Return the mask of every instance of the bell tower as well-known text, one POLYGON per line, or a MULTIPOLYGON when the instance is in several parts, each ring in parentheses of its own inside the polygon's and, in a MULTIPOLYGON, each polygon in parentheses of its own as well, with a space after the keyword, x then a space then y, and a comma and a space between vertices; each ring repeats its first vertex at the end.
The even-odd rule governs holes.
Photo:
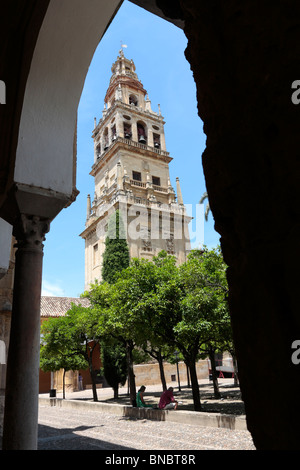
POLYGON ((90 174, 94 177, 95 189, 93 202, 88 195, 86 227, 81 236, 85 241, 85 289, 96 279, 101 280, 102 258, 104 250, 109 215, 119 208, 123 220, 131 258, 133 257, 150 259, 162 249, 176 256, 179 263, 185 262, 190 246, 188 227, 191 218, 187 216, 181 193, 179 179, 176 179, 177 198, 170 181, 169 166, 172 159, 166 149, 164 126, 165 122, 158 104, 158 112, 153 112, 148 95, 137 75, 134 62, 126 58, 122 48, 111 69, 112 74, 104 100, 104 108, 99 122, 95 119, 92 137, 94 141, 94 163, 90 174))

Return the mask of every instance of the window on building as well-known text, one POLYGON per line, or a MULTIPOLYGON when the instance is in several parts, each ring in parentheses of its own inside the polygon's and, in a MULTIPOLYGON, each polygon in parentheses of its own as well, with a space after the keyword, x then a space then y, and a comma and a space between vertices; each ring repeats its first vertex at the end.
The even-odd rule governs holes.
POLYGON ((147 138, 146 129, 143 123, 137 123, 137 124, 138 142, 142 144, 146 144, 147 142, 147 138))
POLYGON ((101 153, 101 145, 99 142, 96 147, 96 157, 99 158, 101 153))
POLYGON ((160 142, 160 135, 158 134, 153 133, 153 139, 154 147, 158 149, 159 149, 161 145, 160 142))
POLYGON ((98 244, 95 244, 93 247, 93 265, 96 266, 99 264, 99 249, 98 244))
POLYGON ((133 180, 138 181, 142 181, 142 177, 140 172, 134 171, 132 173, 133 180))
POLYGON ((129 104, 133 104, 134 106, 138 106, 138 100, 136 96, 131 94, 129 97, 129 104))
POLYGON ((108 129, 109 128, 106 128, 103 135, 104 145, 104 150, 107 150, 109 145, 108 129))
POLYGON ((152 176, 152 182, 154 185, 158 186, 162 185, 160 183, 160 177, 152 176))
POLYGON ((116 131, 116 125, 113 125, 111 129, 111 133, 112 141, 116 140, 117 136, 116 131))
POLYGON ((131 139, 132 135, 131 129, 131 125, 125 122, 124 123, 124 138, 127 139, 131 139))

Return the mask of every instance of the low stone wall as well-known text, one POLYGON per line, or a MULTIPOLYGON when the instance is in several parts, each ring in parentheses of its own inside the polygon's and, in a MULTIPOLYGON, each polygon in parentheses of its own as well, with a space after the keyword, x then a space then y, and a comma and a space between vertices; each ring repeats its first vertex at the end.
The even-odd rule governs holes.
MULTIPOLYGON (((142 385, 148 386, 153 385, 160 385, 161 381, 158 362, 154 363, 147 363, 134 365, 134 370, 136 385, 138 388, 142 385)), ((176 387, 178 384, 177 365, 164 362, 164 370, 167 386, 172 386, 176 387)), ((198 380, 204 379, 208 379, 209 375, 209 365, 208 360, 199 360, 196 365, 197 376, 198 380)), ((66 373, 65 388, 66 391, 77 391, 77 373, 70 371, 66 373)), ((178 362, 179 376, 181 384, 188 382, 187 377, 187 370, 184 362, 178 362)), ((62 372, 60 371, 55 373, 55 377, 54 388, 58 391, 62 391, 62 372)), ((89 374, 86 374, 84 381, 84 389, 91 389, 92 387, 89 374)), ((102 388, 102 384, 98 384, 98 388, 102 388)), ((125 388, 127 385, 126 381, 125 388)))
POLYGON ((247 430, 246 420, 245 416, 238 416, 221 414, 179 410, 163 410, 147 408, 134 408, 128 405, 122 405, 97 402, 85 402, 77 400, 65 400, 58 398, 52 398, 40 397, 39 400, 40 405, 47 406, 56 406, 71 409, 76 409, 80 408, 86 411, 109 413, 120 416, 141 419, 148 419, 158 421, 169 421, 169 422, 190 424, 198 426, 225 428, 235 430, 247 430))
MULTIPOLYGON (((144 386, 160 384, 161 382, 158 363, 142 364, 134 365, 134 371, 136 383, 137 386, 146 385, 144 386)), ((176 386, 178 382, 177 372, 177 368, 176 364, 172 364, 165 362, 164 365, 164 370, 166 381, 168 386, 176 386)), ((198 380, 204 379, 208 379, 209 374, 208 371, 209 368, 207 360, 201 360, 197 362, 196 367, 198 380)), ((180 382, 187 383, 187 371, 186 366, 183 362, 179 362, 178 365, 180 382)))

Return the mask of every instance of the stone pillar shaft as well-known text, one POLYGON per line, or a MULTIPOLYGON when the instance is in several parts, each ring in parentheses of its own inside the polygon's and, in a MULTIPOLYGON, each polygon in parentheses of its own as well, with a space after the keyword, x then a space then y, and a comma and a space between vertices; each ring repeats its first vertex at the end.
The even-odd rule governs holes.
POLYGON ((17 248, 15 266, 14 295, 13 300, 12 319, 7 369, 3 443, 3 450, 37 450, 38 408, 39 378, 40 321, 40 307, 42 272, 43 246, 44 235, 49 229, 49 223, 34 217, 21 216, 19 223, 13 230, 17 241, 17 248))

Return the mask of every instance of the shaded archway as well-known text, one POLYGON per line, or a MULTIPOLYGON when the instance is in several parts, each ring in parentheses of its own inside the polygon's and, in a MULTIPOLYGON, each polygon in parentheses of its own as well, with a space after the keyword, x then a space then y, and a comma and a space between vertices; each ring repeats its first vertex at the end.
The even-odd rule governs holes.
POLYGON ((236 351, 238 356, 240 385, 246 409, 248 427, 258 449, 300 449, 296 430, 300 417, 298 393, 300 382, 299 368, 291 360, 293 340, 300 338, 300 320, 297 297, 299 253, 299 150, 300 146, 299 123, 299 110, 291 101, 292 81, 299 76, 299 46, 300 5, 293 2, 220 2, 214 4, 200 0, 196 9, 193 0, 180 1, 189 44, 185 55, 191 64, 197 86, 198 109, 207 137, 206 149, 203 155, 203 164, 210 204, 215 219, 216 229, 220 234, 223 254, 228 265, 229 299, 236 351), (284 398, 280 391, 280 383, 284 388, 284 398))
MULTIPOLYGON (((9 165, 9 174, 2 187, 1 216, 12 225, 17 244, 11 330, 7 367, 3 445, 3 449, 35 449, 37 445, 38 383, 39 367, 40 305, 43 248, 43 242, 54 217, 76 197, 76 123, 77 109, 87 71, 95 50, 99 42, 120 4, 119 0, 108 2, 96 0, 89 1, 89 8, 80 0, 72 1, 72 11, 67 0, 53 0, 49 2, 37 1, 28 2, 26 24, 20 34, 20 43, 23 34, 31 43, 31 55, 26 63, 19 66, 24 83, 15 106, 13 100, 9 101, 7 111, 12 113, 11 126, 6 137, 14 140, 14 148, 11 155, 6 154, 9 165), (35 27, 35 36, 33 39, 31 27, 35 27), (84 41, 79 33, 84 31, 84 41)), ((20 1, 20 15, 25 12, 20 1)), ((12 54, 14 45, 17 41, 11 44, 12 54)), ((8 72, 12 72, 7 61, 8 72)))
MULTIPOLYGON (((298 76, 300 6, 294 2, 231 2, 227 3, 185 0, 170 3, 163 0, 136 3, 184 25, 189 42, 187 54, 197 84, 198 108, 208 140, 203 160, 211 209, 215 218, 217 231, 221 234, 224 257, 229 266, 230 304, 240 375, 240 381, 246 408, 248 426, 259 449, 299 449, 297 436, 300 408, 297 392, 300 384, 299 371, 291 359, 291 344, 300 337, 297 291, 298 278, 299 200, 299 111, 291 101, 291 85, 298 76), (277 393, 278 379, 284 380, 285 393, 290 399, 279 403, 277 393)), ((38 259, 30 269, 40 276, 42 242, 50 221, 76 194, 74 178, 74 133, 76 126, 76 111, 87 68, 96 47, 120 2, 91 1, 88 11, 81 0, 73 0, 71 12, 67 0, 38 1, 33 1, 20 2, 15 24, 24 26, 13 46, 7 45, 7 73, 12 79, 11 88, 7 87, 7 103, 15 90, 11 104, 6 105, 7 119, 2 121, 7 132, 1 142, 1 153, 5 156, 1 184, 1 216, 12 224, 18 241, 28 257, 33 244, 38 259), (69 87, 72 57, 75 63, 74 87, 69 87), (29 44, 27 57, 22 56, 24 35, 29 44), (78 31, 85 32, 85 44, 81 43, 78 31), (63 163, 65 167, 59 175, 53 175, 63 163)), ((13 373, 20 368, 20 363, 13 362, 7 396, 12 393, 8 409, 5 445, 9 448, 31 448, 36 445, 37 389, 26 387, 36 385, 35 375, 21 377, 17 395, 13 389, 13 373), (27 413, 22 415, 20 397, 25 390, 32 400, 25 405, 27 413)), ((33 280, 35 295, 29 300, 18 284, 15 290, 13 312, 14 318, 38 318, 39 302, 39 279, 33 280), (27 312, 21 308, 27 300, 27 312)), ((19 257, 16 279, 28 278, 28 261, 22 264, 19 257)), ((11 335, 16 340, 20 335, 20 323, 11 335)), ((35 349, 33 359, 36 367, 38 354, 35 349)), ((21 350, 28 348, 28 339, 21 350)), ((38 329, 36 319, 32 328, 38 329)))

